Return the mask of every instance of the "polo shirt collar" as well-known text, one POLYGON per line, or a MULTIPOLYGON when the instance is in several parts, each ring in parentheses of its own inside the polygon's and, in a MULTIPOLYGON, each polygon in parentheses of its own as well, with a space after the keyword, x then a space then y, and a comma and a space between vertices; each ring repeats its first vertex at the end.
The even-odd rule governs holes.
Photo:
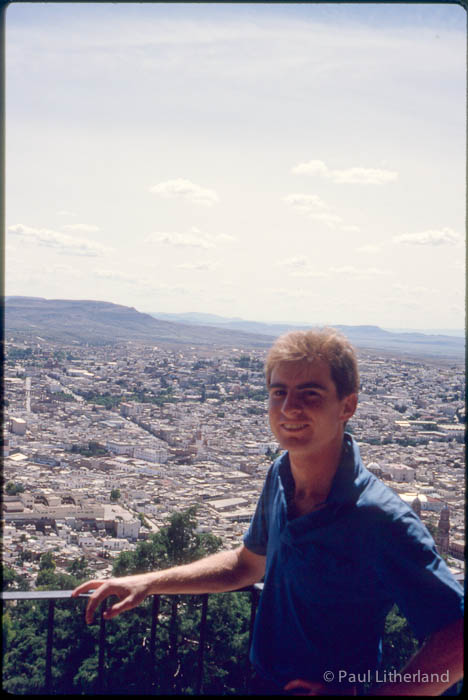
MULTIPOLYGON (((332 482, 331 488, 326 501, 327 505, 341 505, 347 503, 351 503, 356 501, 360 491, 360 487, 365 479, 364 467, 360 455, 358 445, 349 433, 344 434, 342 451, 340 462, 332 482)), ((292 499, 294 492, 294 480, 291 471, 288 452, 285 452, 280 459, 279 470, 280 481, 287 503, 292 499)))

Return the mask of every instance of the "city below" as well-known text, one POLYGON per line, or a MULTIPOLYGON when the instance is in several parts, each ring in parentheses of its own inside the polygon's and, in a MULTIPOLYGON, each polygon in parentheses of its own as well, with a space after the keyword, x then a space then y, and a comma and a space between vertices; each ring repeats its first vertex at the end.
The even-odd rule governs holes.
MULTIPOLYGON (((226 547, 237 547, 250 521, 269 466, 279 451, 267 421, 267 400, 263 368, 268 343, 236 344, 223 343, 157 342, 118 340, 99 344, 48 338, 7 327, 5 335, 4 424, 3 562, 34 585, 41 555, 51 551, 59 572, 84 555, 93 574, 103 578, 111 573, 113 559, 168 524, 171 513, 196 505, 199 530, 219 536, 226 547)), ((360 446, 364 464, 418 511, 458 580, 464 581, 464 485, 465 379, 463 359, 368 349, 357 344, 361 378, 358 410, 348 426, 360 446)))

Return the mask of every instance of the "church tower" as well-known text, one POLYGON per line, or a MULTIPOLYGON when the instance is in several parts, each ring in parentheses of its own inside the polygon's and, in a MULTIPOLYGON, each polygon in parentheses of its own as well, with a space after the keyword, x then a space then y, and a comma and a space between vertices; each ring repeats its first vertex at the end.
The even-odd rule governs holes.
POLYGON ((417 495, 416 498, 412 501, 411 506, 412 508, 419 518, 421 518, 421 502, 418 497, 417 495))
POLYGON ((436 535, 436 543, 440 553, 444 554, 448 553, 449 547, 450 518, 450 511, 448 505, 445 503, 441 511, 436 535))

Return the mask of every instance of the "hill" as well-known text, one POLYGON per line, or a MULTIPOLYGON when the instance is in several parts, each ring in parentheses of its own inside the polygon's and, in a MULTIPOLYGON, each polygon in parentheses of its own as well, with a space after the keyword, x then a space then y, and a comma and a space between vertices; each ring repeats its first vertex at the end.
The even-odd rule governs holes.
POLYGON ((238 345, 242 347, 268 346, 271 340, 262 335, 250 334, 239 331, 206 326, 181 324, 157 319, 148 314, 139 312, 134 308, 102 301, 86 300, 51 300, 35 297, 10 296, 5 299, 5 333, 14 337, 29 338, 38 337, 51 341, 87 343, 97 345, 120 342, 133 341, 156 343, 160 342, 205 345, 238 345))
MULTIPOLYGON (((274 338, 288 330, 312 327, 282 324, 269 324, 235 318, 226 318, 210 314, 187 313, 183 314, 152 314, 142 313, 131 307, 96 300, 52 300, 35 297, 12 296, 6 298, 4 308, 6 334, 17 338, 31 339, 38 336, 46 340, 68 343, 74 342, 98 345, 121 342, 188 344, 208 346, 268 347, 274 338)), ((464 357, 465 342, 463 338, 445 335, 432 335, 415 332, 392 332, 376 326, 351 326, 337 325, 339 329, 359 348, 379 351, 385 353, 414 355, 427 357, 460 360, 464 357)))
MULTIPOLYGON (((465 350, 465 338, 453 335, 431 334, 420 332, 392 332, 373 325, 336 325, 335 327, 348 337, 356 347, 377 350, 384 352, 426 356, 431 357, 463 359, 465 350)), ((235 330, 275 337, 290 330, 310 328, 313 324, 306 325, 284 324, 272 324, 245 320, 235 317, 228 318, 211 314, 189 313, 180 314, 154 313, 150 314, 156 318, 179 323, 201 324, 213 326, 227 330, 235 330)))

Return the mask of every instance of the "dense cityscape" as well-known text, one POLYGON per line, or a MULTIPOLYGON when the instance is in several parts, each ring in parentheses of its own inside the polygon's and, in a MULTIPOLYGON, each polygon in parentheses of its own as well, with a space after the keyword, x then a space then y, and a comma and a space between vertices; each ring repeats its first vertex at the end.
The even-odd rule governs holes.
MULTIPOLYGON (((237 547, 252 515, 266 473, 279 448, 268 426, 263 368, 265 349, 128 344, 100 346, 24 341, 7 337, 5 365, 3 539, 3 561, 34 586, 41 556, 51 551, 59 571, 66 571, 71 562, 84 555, 91 571, 100 578, 110 574, 113 560, 124 550, 135 550, 137 544, 167 524, 170 515, 196 505, 200 531, 216 534, 227 547, 237 547)), ((384 355, 359 350, 361 381, 359 407, 348 427, 359 443, 365 465, 412 505, 420 514, 457 579, 463 581, 464 522, 464 364, 460 361, 384 355)))

